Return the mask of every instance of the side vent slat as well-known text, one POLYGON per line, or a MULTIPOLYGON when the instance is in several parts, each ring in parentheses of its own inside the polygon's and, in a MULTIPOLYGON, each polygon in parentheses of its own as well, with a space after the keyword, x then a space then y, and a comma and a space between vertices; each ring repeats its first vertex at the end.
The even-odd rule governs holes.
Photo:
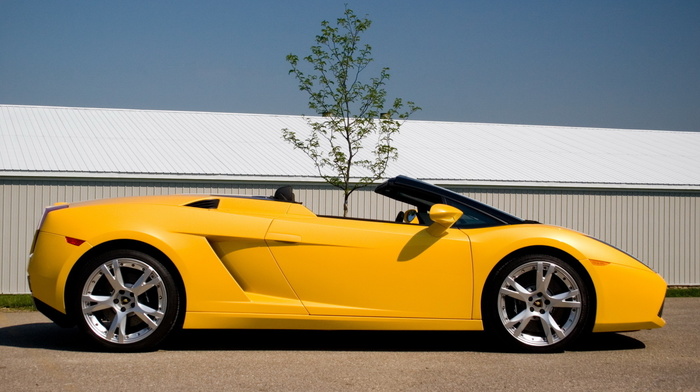
POLYGON ((199 200, 185 205, 189 207, 190 207, 206 209, 214 209, 218 208, 220 201, 220 199, 209 199, 205 200, 199 200))

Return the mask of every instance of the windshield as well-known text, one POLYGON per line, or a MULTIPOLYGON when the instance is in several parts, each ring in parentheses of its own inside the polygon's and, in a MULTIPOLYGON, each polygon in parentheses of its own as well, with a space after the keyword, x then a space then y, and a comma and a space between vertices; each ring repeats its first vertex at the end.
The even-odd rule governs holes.
POLYGON ((379 185, 374 191, 380 194, 405 203, 416 206, 421 223, 427 224, 431 223, 428 217, 428 212, 433 205, 438 203, 450 205, 461 210, 464 214, 453 227, 460 228, 473 228, 524 223, 522 219, 447 189, 404 176, 398 176, 379 185))

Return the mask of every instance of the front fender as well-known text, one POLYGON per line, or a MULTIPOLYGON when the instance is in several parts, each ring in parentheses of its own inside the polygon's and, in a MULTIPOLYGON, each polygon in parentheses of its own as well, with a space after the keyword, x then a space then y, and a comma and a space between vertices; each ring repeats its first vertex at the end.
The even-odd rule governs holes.
POLYGON ((474 318, 481 318, 481 298, 487 279, 496 266, 510 255, 527 248, 534 249, 544 247, 568 254, 582 266, 592 281, 597 299, 596 319, 594 331, 605 331, 646 328, 662 326, 664 322, 658 315, 663 299, 666 286, 662 278, 640 262, 620 250, 580 233, 559 227, 536 224, 524 224, 470 230, 466 231, 471 240, 474 263, 474 318))

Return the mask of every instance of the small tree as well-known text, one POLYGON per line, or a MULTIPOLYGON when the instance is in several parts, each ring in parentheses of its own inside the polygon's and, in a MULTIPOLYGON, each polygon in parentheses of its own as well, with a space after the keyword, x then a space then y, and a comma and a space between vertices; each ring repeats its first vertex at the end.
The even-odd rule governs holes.
POLYGON ((343 18, 337 19, 336 27, 323 20, 321 34, 316 36, 316 45, 311 47, 311 54, 302 59, 313 68, 313 73, 307 74, 300 69, 298 56, 290 54, 286 57, 292 68, 289 72, 299 81, 299 89, 309 94, 308 106, 323 118, 305 118, 311 128, 310 134, 302 137, 287 128, 282 130, 284 139, 307 154, 313 161, 321 177, 330 184, 344 191, 343 214, 347 217, 349 196, 356 190, 373 183, 385 174, 389 161, 397 159, 397 150, 392 144, 392 138, 398 132, 403 120, 420 108, 410 101, 405 103, 397 97, 390 106, 386 106, 386 92, 383 87, 390 76, 386 67, 381 69, 378 76, 371 78, 366 82, 361 81, 360 75, 372 62, 370 45, 360 45, 360 35, 371 26, 370 19, 359 19, 352 10, 346 7, 343 18), (372 151, 364 151, 364 141, 371 136, 377 137, 372 151))

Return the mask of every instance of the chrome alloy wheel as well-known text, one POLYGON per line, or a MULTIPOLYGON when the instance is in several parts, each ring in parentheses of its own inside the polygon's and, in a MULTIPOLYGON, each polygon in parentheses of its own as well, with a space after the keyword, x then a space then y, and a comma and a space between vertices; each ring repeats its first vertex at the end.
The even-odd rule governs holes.
POLYGON ((168 302, 166 286, 159 273, 145 262, 132 258, 114 258, 99 265, 85 281, 82 291, 80 307, 87 325, 97 337, 114 344, 131 344, 145 339, 155 331, 164 319, 168 302))
POLYGON ((530 346, 550 346, 561 341, 571 334, 581 321, 582 301, 582 296, 579 285, 569 272, 554 262, 541 260, 535 260, 520 265, 511 271, 502 282, 498 295, 498 314, 502 324, 510 335, 524 344, 530 346))

